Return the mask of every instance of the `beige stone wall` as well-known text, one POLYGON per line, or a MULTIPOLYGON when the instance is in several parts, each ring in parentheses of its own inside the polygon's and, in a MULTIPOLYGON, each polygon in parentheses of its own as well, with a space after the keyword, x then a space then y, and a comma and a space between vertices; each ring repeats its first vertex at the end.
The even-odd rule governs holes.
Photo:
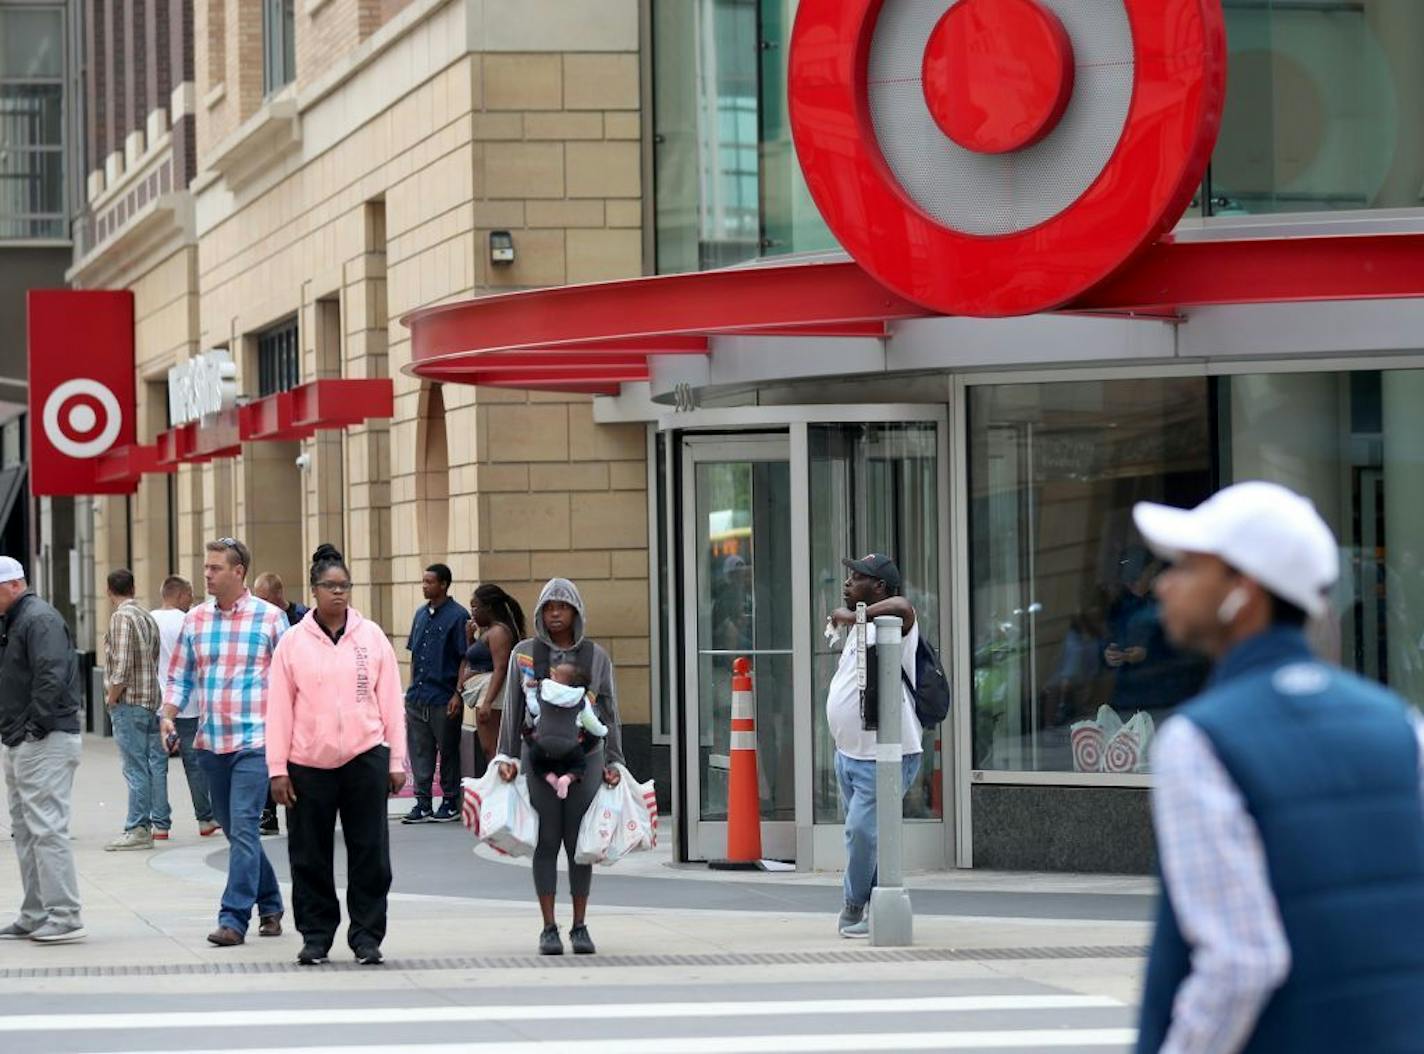
MULTIPOLYGON (((410 310, 488 291, 641 274, 638 62, 633 0, 536 2, 484 24, 484 4, 330 0, 297 28, 335 33, 321 49, 330 65, 363 46, 373 57, 330 94, 301 112, 302 144, 274 173, 236 186, 199 174, 199 344, 234 348, 242 390, 255 395, 254 359, 239 354, 262 328, 294 314, 299 318, 304 376, 393 377, 396 416, 301 443, 311 466, 293 479, 288 468, 299 447, 245 450, 240 462, 203 467, 180 479, 204 504, 180 529, 180 541, 209 535, 227 516, 237 536, 262 540, 253 561, 302 561, 324 539, 343 543, 358 588, 355 602, 403 644, 424 567, 437 560, 451 564, 462 604, 478 581, 500 582, 531 606, 543 579, 559 573, 578 580, 590 606, 590 629, 615 655, 626 720, 648 720, 646 436, 641 426, 596 426, 586 397, 444 385, 439 392, 444 431, 420 423, 433 392, 401 371, 410 362, 410 337, 398 318, 410 310), (497 269, 488 262, 488 230, 511 229, 519 262, 497 269), (360 43, 364 18, 378 8, 383 23, 360 43), (417 17, 423 20, 402 39, 381 37, 417 17), (445 487, 429 475, 443 450, 445 487), (558 52, 530 51, 541 39, 558 42, 558 52), (578 51, 573 36, 599 51, 578 51)), ((221 103, 212 108, 200 150, 216 141, 221 103)), ((310 76, 299 57, 299 88, 310 76)))

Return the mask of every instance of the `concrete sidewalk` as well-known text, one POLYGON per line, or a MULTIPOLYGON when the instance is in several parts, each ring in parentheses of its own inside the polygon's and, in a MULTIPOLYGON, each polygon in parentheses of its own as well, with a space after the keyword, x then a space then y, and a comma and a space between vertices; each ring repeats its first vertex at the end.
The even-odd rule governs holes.
MULTIPOLYGON (((214 924, 223 879, 224 840, 199 838, 179 765, 169 772, 175 821, 170 844, 150 852, 106 853, 102 846, 122 829, 125 790, 113 741, 88 736, 76 786, 73 832, 88 941, 48 948, 21 941, 0 943, 0 976, 19 976, 13 971, 73 967, 169 966, 202 968, 202 964, 290 964, 301 944, 288 913, 282 938, 258 939, 254 926, 244 947, 217 950, 204 940, 214 924)), ((444 825, 402 828, 395 866, 399 891, 405 878, 442 892, 393 892, 386 952, 391 962, 457 957, 532 957, 540 923, 524 863, 494 863, 476 858, 467 832, 444 825)), ((834 931, 834 907, 823 913, 805 910, 703 908, 704 885, 681 880, 684 870, 651 855, 620 880, 628 890, 650 891, 638 902, 618 896, 619 868, 597 872, 588 921, 602 955, 615 957, 667 953, 714 957, 733 953, 873 951, 863 942, 841 941, 834 931)), ((1079 990, 1135 998, 1141 961, 1132 953, 1146 943, 1149 928, 1135 904, 1122 918, 1012 918, 989 915, 923 914, 916 917, 915 947, 981 952, 991 971, 1002 971, 1023 952, 1014 974, 1079 990)), ((1140 880, 1081 876, 996 876, 979 873, 949 872, 912 879, 913 888, 961 889, 967 894, 1039 892, 1068 905, 1076 893, 1099 904, 1107 893, 1135 903, 1146 886, 1140 880)), ((0 913, 11 911, 20 899, 18 873, 10 838, 0 839, 0 913)), ((814 886, 830 905, 836 905, 835 875, 757 875, 762 883, 785 881, 789 887, 814 886)), ((702 870, 696 877, 732 891, 747 878, 702 870)), ((280 873, 285 874, 285 837, 263 840, 280 873)), ((567 926, 567 899, 561 896, 560 922, 567 926)), ((920 964, 903 964, 890 970, 921 971, 920 964)), ((364 974, 342 975, 357 985, 364 974)), ((534 980, 541 970, 519 971, 534 980)))

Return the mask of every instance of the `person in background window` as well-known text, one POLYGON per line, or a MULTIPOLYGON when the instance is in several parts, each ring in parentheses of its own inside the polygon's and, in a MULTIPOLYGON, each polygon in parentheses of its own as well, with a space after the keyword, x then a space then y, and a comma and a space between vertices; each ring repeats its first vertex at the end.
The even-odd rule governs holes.
POLYGON ((454 577, 449 567, 439 562, 428 567, 422 577, 423 605, 416 611, 407 643, 411 655, 410 682, 405 696, 408 744, 416 803, 400 822, 407 824, 454 821, 460 818, 460 737, 463 701, 457 689, 459 673, 467 647, 465 629, 470 614, 448 595, 454 577), (438 756, 441 803, 438 809, 431 809, 438 756))
MULTIPOLYGON (((294 626, 305 617, 310 609, 296 601, 287 602, 284 593, 284 584, 280 576, 273 572, 263 572, 254 581, 252 591, 255 596, 280 609, 286 617, 289 626, 294 626)), ((281 832, 275 802, 269 790, 261 817, 260 825, 262 836, 275 836, 281 832)))
POLYGON ((472 596, 467 638, 469 643, 459 676, 459 685, 464 707, 461 735, 461 771, 464 776, 477 777, 483 775, 486 765, 496 752, 503 698, 502 694, 511 650, 525 635, 525 618, 520 604, 498 585, 487 583, 478 587, 472 596))
POLYGON ((1191 511, 1143 503, 1133 512, 1138 528, 1157 552, 1174 563, 1156 582, 1165 629, 1174 643, 1215 661, 1210 686, 1163 725, 1153 742, 1153 814, 1164 887, 1145 982, 1137 1049, 1144 1054, 1235 1054, 1243 1049, 1264 1054, 1373 1054, 1420 1050, 1420 1000, 1424 981, 1424 718, 1392 692, 1314 658, 1303 630, 1308 620, 1329 614, 1326 592, 1338 576, 1338 553, 1330 530, 1308 500, 1276 484, 1253 482, 1230 486, 1191 511))
POLYGON ((383 629, 348 606, 352 580, 341 553, 332 545, 321 545, 315 553, 309 576, 317 604, 312 615, 282 637, 273 658, 267 718, 267 759, 273 798, 287 809, 295 923, 305 940, 297 961, 304 966, 325 963, 341 920, 333 872, 334 830, 339 816, 346 849, 348 942, 359 964, 381 964, 391 872, 386 801, 404 785, 405 728, 397 657, 383 629))
MULTIPOLYGON (((220 829, 214 819, 206 776, 199 765, 194 743, 198 722, 195 699, 190 698, 187 712, 181 713, 175 718, 179 744, 167 752, 180 756, 201 837, 210 837, 220 829)), ((191 608, 194 598, 193 589, 187 578, 170 574, 161 587, 161 606, 149 612, 159 627, 159 656, 158 667, 161 687, 166 681, 166 672, 181 631, 186 612, 191 608)))
POLYGON ((120 754, 127 791, 127 812, 124 833, 104 847, 109 851, 151 850, 155 840, 168 840, 172 815, 167 794, 168 752, 159 733, 158 709, 162 701, 158 664, 160 653, 159 628, 154 618, 136 601, 134 575, 126 569, 117 569, 107 575, 107 594, 113 609, 105 639, 105 664, 106 706, 120 754))
POLYGON ((1158 602, 1151 589, 1162 566, 1143 545, 1133 543, 1124 549, 1119 566, 1120 593, 1109 607, 1106 620, 1106 643, 1101 656, 1108 669, 1116 670, 1111 705, 1126 721, 1139 711, 1167 708, 1183 702, 1199 689, 1205 673, 1202 661, 1175 648, 1168 640, 1158 617, 1158 602))

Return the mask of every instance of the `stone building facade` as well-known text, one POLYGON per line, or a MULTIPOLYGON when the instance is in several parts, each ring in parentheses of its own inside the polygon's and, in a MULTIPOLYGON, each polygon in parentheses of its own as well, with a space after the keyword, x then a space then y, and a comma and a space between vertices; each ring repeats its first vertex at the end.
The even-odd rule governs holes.
POLYGON ((430 384, 406 375, 410 338, 399 318, 413 309, 487 293, 644 273, 639 14, 637 0, 532 0, 508 7, 475 0, 305 0, 100 3, 87 5, 105 18, 110 7, 167 11, 170 40, 181 8, 188 49, 152 91, 131 88, 132 64, 115 93, 142 101, 104 116, 104 144, 123 143, 89 174, 91 241, 76 251, 70 280, 78 287, 128 287, 136 294, 140 442, 167 428, 166 371, 196 351, 225 348, 237 364, 239 393, 251 399, 318 378, 392 378, 395 416, 298 441, 243 444, 240 456, 144 477, 135 497, 94 499, 95 573, 131 563, 142 595, 152 600, 169 570, 198 575, 205 539, 232 533, 253 547, 255 571, 278 571, 292 596, 304 595, 306 558, 319 542, 334 541, 347 554, 357 586, 355 605, 385 625, 400 653, 428 563, 448 562, 462 603, 479 581, 501 583, 530 607, 544 579, 560 574, 577 580, 590 608, 590 630, 614 655, 630 745, 649 743, 648 435, 644 425, 596 425, 589 397, 570 393, 430 384), (490 231, 510 232, 516 260, 491 263, 490 231), (107 224, 110 205, 139 185, 150 191, 107 224))

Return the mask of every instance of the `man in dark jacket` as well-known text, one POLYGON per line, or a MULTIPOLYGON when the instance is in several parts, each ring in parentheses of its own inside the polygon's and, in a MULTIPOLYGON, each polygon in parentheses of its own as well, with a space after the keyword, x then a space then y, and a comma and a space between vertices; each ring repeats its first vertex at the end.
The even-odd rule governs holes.
POLYGON ((44 943, 69 942, 84 938, 75 868, 69 837, 72 787, 81 752, 79 675, 71 631, 56 610, 28 590, 23 567, 11 557, 0 557, 0 740, 14 842, 21 873, 23 900, 17 920, 0 930, 0 939, 29 939, 44 943))

